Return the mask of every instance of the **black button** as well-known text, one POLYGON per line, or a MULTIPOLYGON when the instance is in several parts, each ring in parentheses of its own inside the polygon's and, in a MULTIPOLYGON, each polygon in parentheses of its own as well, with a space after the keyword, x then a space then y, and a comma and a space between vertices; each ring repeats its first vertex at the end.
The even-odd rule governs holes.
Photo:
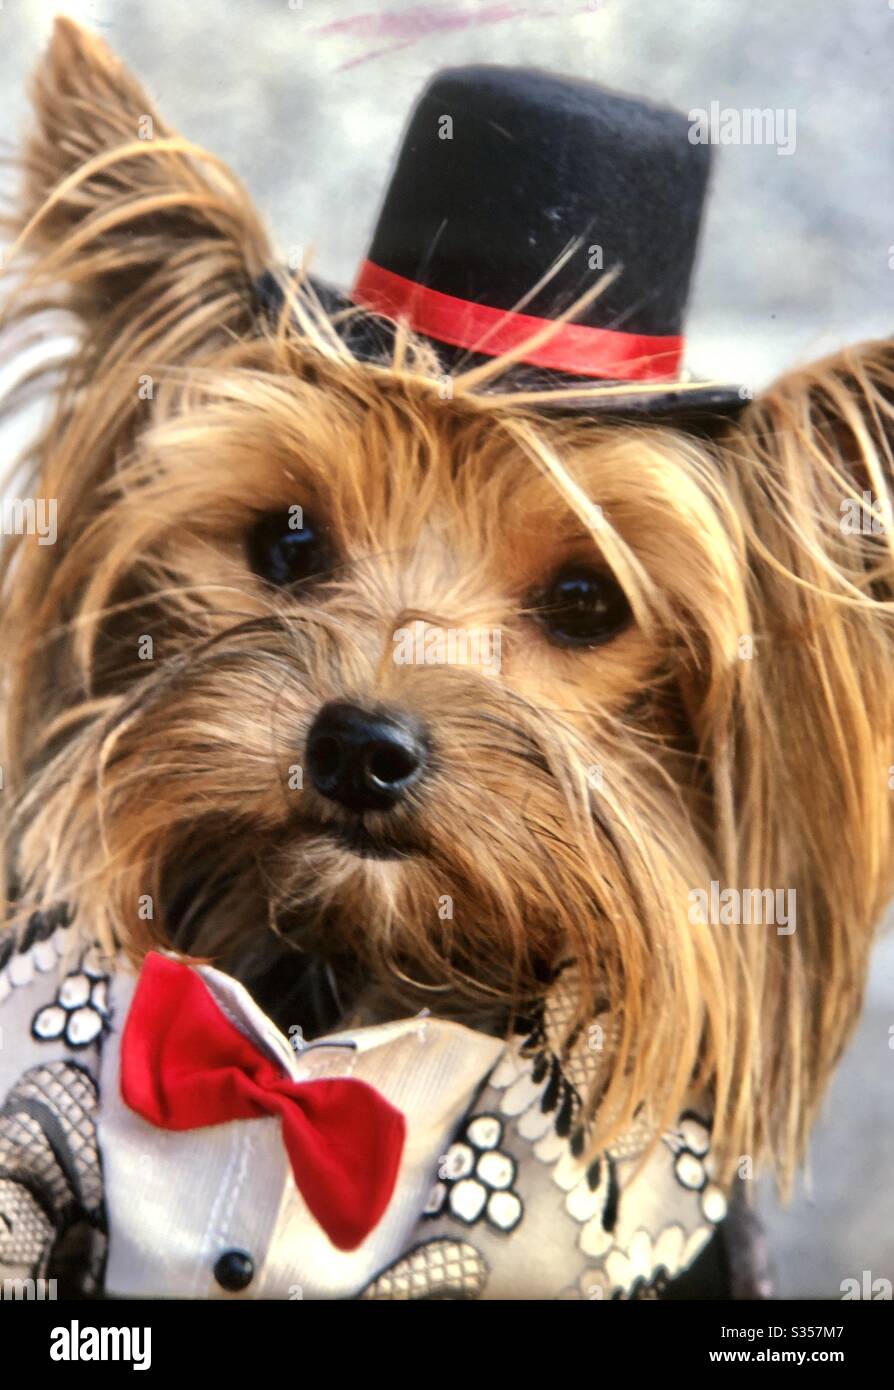
POLYGON ((245 1251, 234 1249, 225 1252, 219 1257, 214 1266, 214 1276, 221 1287, 227 1291, 235 1293, 244 1290, 250 1283, 254 1275, 254 1264, 250 1255, 245 1251))

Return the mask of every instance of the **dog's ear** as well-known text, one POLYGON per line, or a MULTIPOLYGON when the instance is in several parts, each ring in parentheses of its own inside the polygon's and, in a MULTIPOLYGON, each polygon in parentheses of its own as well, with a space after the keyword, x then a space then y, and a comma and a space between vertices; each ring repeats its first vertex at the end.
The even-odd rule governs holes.
POLYGON ((891 482, 894 477, 894 344, 868 343, 786 376, 748 407, 724 440, 718 465, 728 472, 728 489, 740 514, 746 538, 752 632, 743 635, 736 665, 737 708, 728 758, 726 814, 736 886, 795 893, 796 925, 777 934, 747 927, 750 989, 755 1011, 750 1047, 757 1062, 750 1102, 757 1108, 757 1125, 789 1170, 858 1012, 875 928, 891 894, 894 848, 892 833, 894 738, 894 539, 891 482))
MULTIPOLYGON (((122 476, 140 433, 151 428, 193 363, 216 362, 234 347, 261 345, 263 334, 252 286, 270 261, 266 239, 245 190, 218 161, 173 133, 157 115, 145 93, 103 43, 66 19, 59 19, 33 80, 34 122, 22 156, 22 187, 8 228, 14 239, 0 322, 23 369, 0 400, 0 419, 36 395, 51 406, 46 423, 16 466, 17 486, 28 485, 60 517, 58 545, 25 533, 11 537, 0 555, 0 627, 4 649, 18 658, 5 666, 8 717, 3 761, 12 782, 16 764, 35 760, 41 722, 32 720, 35 701, 46 713, 59 693, 59 672, 72 670, 71 627, 87 582, 99 564, 94 553, 86 562, 78 545, 102 510, 115 504, 121 493, 108 485, 122 476), (49 343, 53 349, 38 364, 18 346, 49 343)), ((71 708, 81 691, 72 677, 63 701, 71 708)), ((114 598, 130 601, 136 591, 126 585, 114 598)))
POLYGON ((180 324, 176 355, 182 357, 213 328, 240 330, 252 309, 250 285, 270 262, 266 239, 244 188, 220 162, 176 135, 157 115, 143 90, 102 41, 66 19, 57 19, 50 45, 35 74, 31 93, 37 123, 25 147, 23 188, 17 220, 20 250, 30 258, 30 284, 39 290, 48 285, 67 287, 66 304, 80 315, 95 334, 114 318, 108 338, 119 354, 128 348, 128 326, 140 325, 140 350, 150 349, 155 336, 180 324))

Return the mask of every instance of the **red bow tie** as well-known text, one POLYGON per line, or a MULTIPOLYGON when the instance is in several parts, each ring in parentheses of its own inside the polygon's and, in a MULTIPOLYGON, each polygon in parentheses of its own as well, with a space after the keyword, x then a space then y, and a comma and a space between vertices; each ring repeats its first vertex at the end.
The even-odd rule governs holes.
POLYGON ((203 980, 192 968, 153 951, 146 957, 126 1021, 121 1046, 121 1091, 125 1103, 151 1124, 170 1131, 183 1131, 278 1113, 297 1188, 333 1244, 343 1250, 355 1249, 378 1223, 393 1192, 405 1137, 405 1117, 367 1083, 352 1079, 325 1079, 295 1082, 225 1017, 203 980))

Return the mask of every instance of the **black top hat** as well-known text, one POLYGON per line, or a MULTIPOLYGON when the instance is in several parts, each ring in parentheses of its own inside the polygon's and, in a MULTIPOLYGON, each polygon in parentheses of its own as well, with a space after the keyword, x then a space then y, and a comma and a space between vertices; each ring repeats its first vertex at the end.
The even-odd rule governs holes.
MULTIPOLYGON (((400 319, 436 345, 446 369, 470 367, 534 340, 503 378, 499 389, 564 390, 555 403, 568 407, 567 388, 579 385, 679 382, 684 343, 683 322, 709 173, 710 146, 690 142, 687 116, 591 84, 529 69, 478 66, 444 70, 424 90, 410 118, 366 260, 361 266, 349 301, 391 321, 400 319), (548 336, 543 331, 602 281, 601 291, 548 336)), ((582 399, 585 408, 657 413, 736 409, 744 403, 735 385, 582 399)), ((369 358, 383 353, 383 338, 364 315, 347 329, 354 351, 369 358)))

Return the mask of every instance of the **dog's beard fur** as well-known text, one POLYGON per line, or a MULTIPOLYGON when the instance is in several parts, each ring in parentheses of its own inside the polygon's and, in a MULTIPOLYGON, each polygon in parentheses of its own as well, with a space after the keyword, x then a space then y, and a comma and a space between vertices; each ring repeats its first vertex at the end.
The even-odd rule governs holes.
POLYGON ((431 351, 400 333, 388 368, 355 362, 307 291, 290 289, 277 326, 256 313, 250 285, 273 259, 245 193, 221 167, 155 123, 155 140, 136 139, 147 98, 98 42, 61 21, 35 87, 37 130, 26 150, 24 196, 14 222, 25 265, 4 317, 12 341, 55 304, 74 316, 79 341, 54 381, 55 414, 32 455, 33 494, 59 500, 59 546, 21 536, 6 547, 3 612, 7 864, 15 913, 68 900, 86 931, 122 944, 137 960, 151 943, 172 941, 251 977, 272 961, 281 1022, 304 961, 324 962, 348 1011, 375 989, 377 1015, 423 1006, 496 1027, 539 1000, 559 963, 574 960, 581 1027, 604 997, 617 1018, 608 1091, 599 1098, 594 1145, 624 1127, 644 1100, 660 1125, 694 1089, 710 1095, 719 1161, 728 1174, 745 1154, 789 1177, 859 1006, 873 930, 890 890, 892 704, 890 536, 842 534, 842 502, 869 491, 888 508, 894 363, 890 344, 871 344, 789 377, 711 436, 662 425, 535 417, 529 397, 494 392, 499 369, 459 376, 448 400, 431 351), (328 700, 407 710, 425 723, 433 746, 430 773, 395 811, 369 813, 368 830, 402 851, 387 861, 360 857, 338 841, 344 813, 294 777, 313 717, 328 700), (532 595, 569 560, 608 566, 626 591, 635 621, 593 651, 555 647, 532 612, 532 595), (328 528, 334 563, 309 584, 277 591, 249 569, 245 537, 259 512, 296 505, 328 528), (715 880, 727 888, 795 890, 798 927, 692 925, 689 894, 715 880), (502 666, 395 664, 394 631, 413 622, 502 634, 502 666))

